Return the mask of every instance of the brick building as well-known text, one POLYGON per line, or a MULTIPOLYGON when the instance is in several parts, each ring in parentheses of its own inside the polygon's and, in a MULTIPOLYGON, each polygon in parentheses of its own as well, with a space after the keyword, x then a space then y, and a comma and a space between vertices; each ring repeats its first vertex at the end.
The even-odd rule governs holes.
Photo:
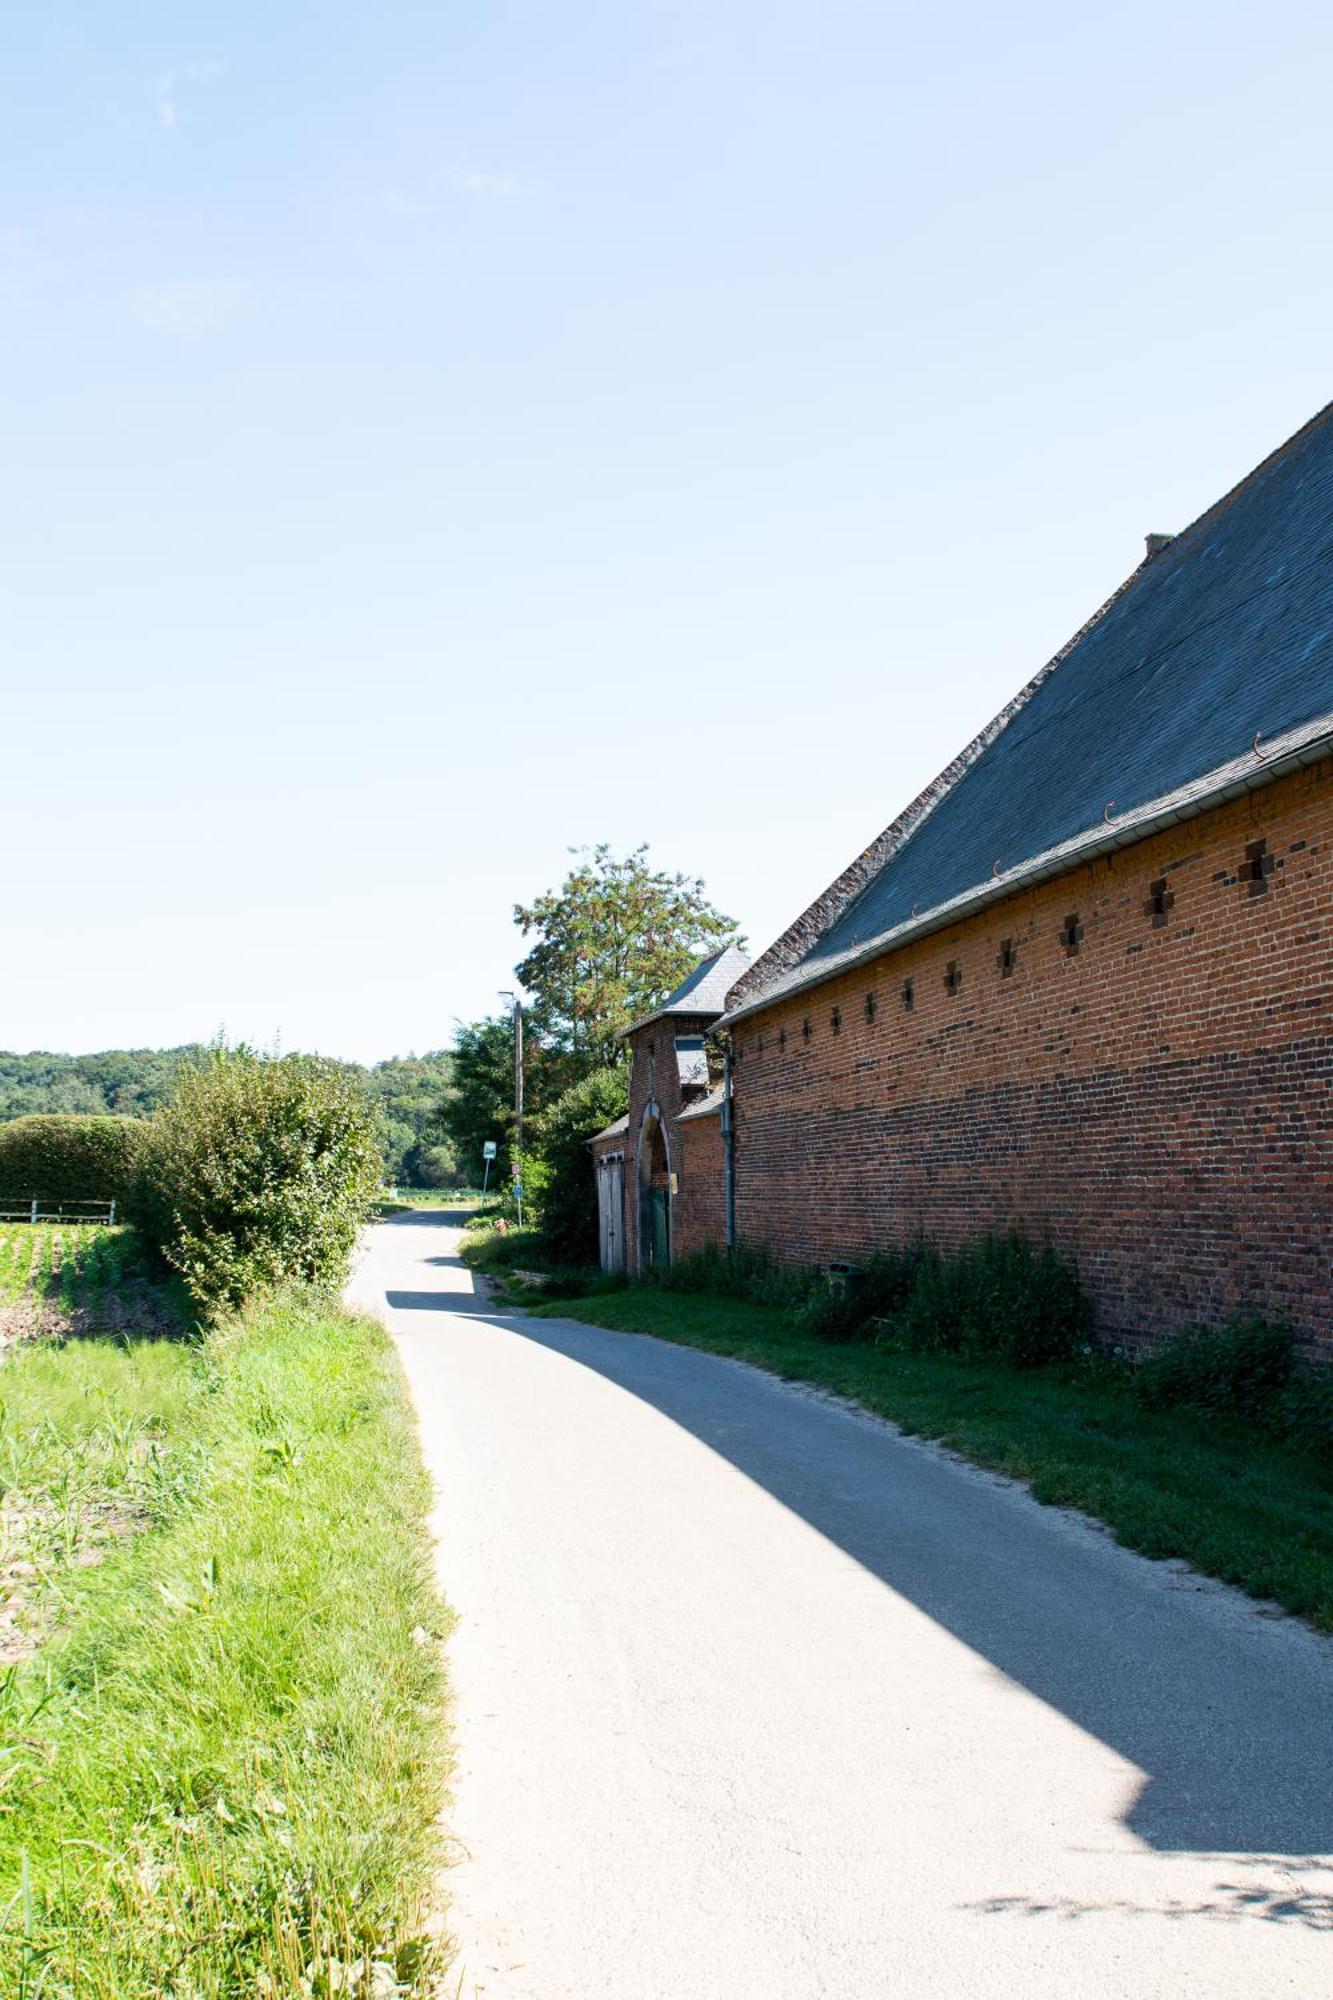
POLYGON ((707 1038, 724 1009, 726 994, 749 970, 750 960, 733 945, 701 961, 655 1012, 630 1028, 631 1076, 629 1113, 590 1141, 598 1187, 601 1260, 605 1269, 635 1272, 726 1239, 721 1058, 707 1038))
MULTIPOLYGON (((1285 1313, 1308 1338, 1333 1348, 1333 973, 1333 408, 1324 412, 1181 535, 1150 537, 1146 561, 1071 642, 733 986, 718 1030, 730 1049, 734 1237, 786 1259, 822 1263, 925 1237, 947 1247, 983 1229, 1023 1228, 1078 1262, 1106 1337, 1131 1340, 1242 1310, 1285 1313)), ((725 1235, 725 1204, 714 1198, 700 1225, 725 1235)))

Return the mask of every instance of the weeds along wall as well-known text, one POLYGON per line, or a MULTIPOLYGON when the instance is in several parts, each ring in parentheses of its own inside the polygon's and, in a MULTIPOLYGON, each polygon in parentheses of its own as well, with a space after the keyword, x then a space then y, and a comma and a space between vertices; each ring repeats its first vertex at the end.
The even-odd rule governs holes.
POLYGON ((1333 1355, 1333 762, 1322 763, 1153 838, 1096 861, 739 1022, 734 1039, 737 1237, 787 1262, 826 1263, 925 1238, 949 1249, 985 1231, 1022 1229, 1075 1262, 1094 1301, 1101 1337, 1136 1346, 1192 1321, 1219 1322, 1241 1311, 1287 1316, 1302 1337, 1333 1355))

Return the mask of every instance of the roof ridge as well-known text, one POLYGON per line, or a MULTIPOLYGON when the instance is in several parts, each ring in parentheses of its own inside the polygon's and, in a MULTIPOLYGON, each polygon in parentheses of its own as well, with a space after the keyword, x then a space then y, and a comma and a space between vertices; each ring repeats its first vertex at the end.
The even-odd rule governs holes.
POLYGON ((904 847, 939 804, 949 794, 1069 654, 1108 613, 1143 572, 1142 562, 1086 621, 861 854, 854 859, 835 880, 753 963, 727 995, 727 1010, 748 1001, 795 966, 904 847))
POLYGON ((1175 536, 1156 555, 1147 555, 1089 618, 860 855, 855 858, 820 896, 759 956, 727 995, 728 1010, 750 1001, 802 961, 818 941, 901 852, 935 810, 1030 701, 1039 688, 1102 621, 1148 569, 1173 564, 1175 556, 1232 505, 1239 495, 1271 470, 1322 425, 1333 419, 1333 404, 1326 404, 1175 536))

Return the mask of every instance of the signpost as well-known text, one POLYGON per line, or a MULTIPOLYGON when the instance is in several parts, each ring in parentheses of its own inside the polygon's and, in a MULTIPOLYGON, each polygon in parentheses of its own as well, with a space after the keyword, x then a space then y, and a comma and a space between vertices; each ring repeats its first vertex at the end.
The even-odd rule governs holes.
POLYGON ((497 1156, 497 1143, 493 1140, 484 1141, 483 1150, 484 1169, 483 1190, 483 1199, 487 1191, 490 1166, 497 1156))

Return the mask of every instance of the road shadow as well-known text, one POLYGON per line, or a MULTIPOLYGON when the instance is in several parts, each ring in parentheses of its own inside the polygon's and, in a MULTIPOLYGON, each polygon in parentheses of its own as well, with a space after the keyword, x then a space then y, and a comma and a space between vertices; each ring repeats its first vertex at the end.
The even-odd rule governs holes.
MULTIPOLYGON (((800 1391, 735 1361, 651 1338, 500 1310, 480 1295, 422 1290, 388 1293, 388 1303, 401 1309, 489 1319, 501 1335, 533 1342, 601 1375, 689 1431, 993 1666, 1138 1768, 1144 1782, 1123 1823, 1153 1850, 1287 1858, 1333 1854, 1333 1643, 1258 1605, 1250 1607, 1178 1564, 1157 1565, 1147 1590, 1134 1559, 1061 1513, 1014 1495, 1006 1481, 968 1467, 816 1392, 800 1391)), ((1252 1909, 1269 1920, 1328 1926, 1328 1901, 1264 1892, 1252 1909)), ((1000 1899, 993 1912, 1017 1911, 1023 1899, 1000 1899)))

